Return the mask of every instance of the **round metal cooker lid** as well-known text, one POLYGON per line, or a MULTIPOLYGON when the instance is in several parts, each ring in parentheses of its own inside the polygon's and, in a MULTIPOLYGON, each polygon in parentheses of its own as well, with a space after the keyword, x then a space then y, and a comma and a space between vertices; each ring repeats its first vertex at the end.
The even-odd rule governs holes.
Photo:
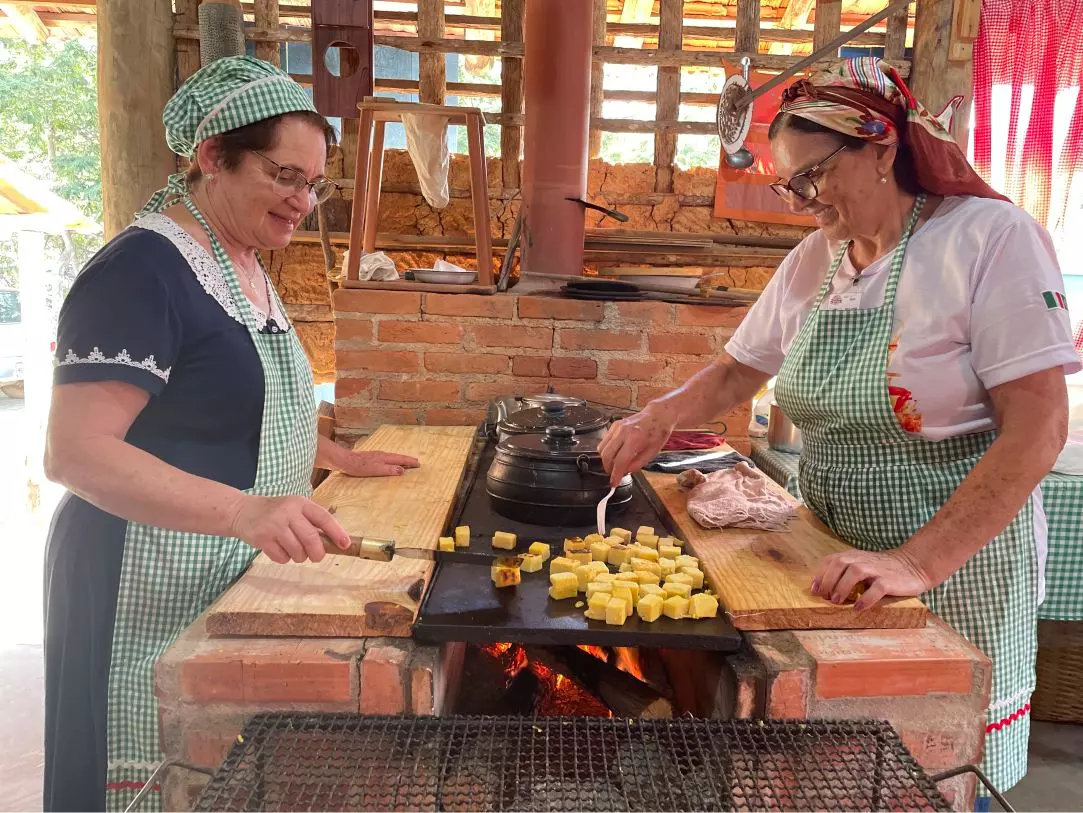
POLYGON ((517 433, 544 433, 548 428, 562 426, 571 428, 575 434, 589 433, 605 427, 608 422, 605 416, 599 411, 585 405, 568 406, 560 402, 549 402, 547 406, 520 410, 510 415, 500 424, 506 431, 517 433))
POLYGON ((573 428, 568 426, 551 426, 546 428, 544 434, 532 434, 514 435, 500 442, 497 448, 513 455, 540 460, 575 460, 584 455, 593 458, 598 457, 597 442, 594 438, 586 438, 576 435, 573 428))

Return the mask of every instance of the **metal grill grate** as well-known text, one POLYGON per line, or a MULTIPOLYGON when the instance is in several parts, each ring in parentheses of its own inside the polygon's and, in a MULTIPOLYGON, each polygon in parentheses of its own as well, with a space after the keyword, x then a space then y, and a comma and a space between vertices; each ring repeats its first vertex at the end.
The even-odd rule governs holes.
POLYGON ((425 717, 421 718, 270 714, 253 717, 195 806, 198 811, 296 810, 345 811, 391 810, 502 811, 885 810, 950 810, 940 794, 888 724, 873 722, 725 722, 705 719, 625 720, 615 718, 425 717))

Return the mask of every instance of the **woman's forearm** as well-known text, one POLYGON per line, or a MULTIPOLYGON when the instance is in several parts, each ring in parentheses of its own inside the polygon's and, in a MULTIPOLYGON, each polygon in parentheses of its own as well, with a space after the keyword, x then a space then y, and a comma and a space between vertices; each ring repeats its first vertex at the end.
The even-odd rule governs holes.
POLYGON ((68 445, 60 455, 56 449, 46 450, 46 470, 50 478, 102 510, 131 521, 179 531, 224 536, 234 536, 234 523, 246 496, 238 489, 184 472, 116 437, 102 436, 81 439, 77 446, 68 445))
POLYGON ((336 443, 331 439, 323 435, 318 435, 315 463, 316 468, 334 471, 341 471, 345 466, 348 458, 351 454, 348 450, 336 443))
POLYGON ((740 364, 727 354, 696 374, 680 387, 650 403, 650 408, 665 410, 675 418, 674 426, 680 428, 695 428, 706 424, 721 414, 727 413, 740 404, 749 402, 768 379, 769 375, 740 364))
POLYGON ((1019 429, 1002 432, 948 500, 927 524, 901 547, 923 568, 933 585, 940 584, 958 570, 1008 526, 1026 503, 1031 494, 1054 464, 1062 443, 1057 445, 1055 429, 1042 432, 1037 439, 1033 433, 1019 429))

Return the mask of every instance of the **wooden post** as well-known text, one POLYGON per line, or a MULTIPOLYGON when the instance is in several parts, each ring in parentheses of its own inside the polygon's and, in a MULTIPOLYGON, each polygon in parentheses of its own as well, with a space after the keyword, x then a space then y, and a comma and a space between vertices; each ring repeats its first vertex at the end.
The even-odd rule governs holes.
POLYGON ((905 53, 905 46, 909 14, 909 9, 903 9, 889 17, 886 24, 885 45, 885 53, 884 58, 889 61, 903 60, 905 53))
MULTIPOLYGON (((603 114, 604 92, 604 63, 599 60, 593 60, 591 70, 591 83, 590 114, 592 119, 601 118, 603 114)), ((593 0, 593 46, 602 46, 606 45, 607 13, 607 0, 593 0)), ((589 158, 595 159, 600 157, 602 132, 592 127, 589 132, 589 158)))
POLYGON ((760 0, 738 0, 737 7, 737 17, 735 43, 735 51, 739 53, 756 54, 759 48, 760 14, 760 0))
MULTIPOLYGON (((419 55, 419 101, 423 103, 444 105, 446 97, 446 53, 425 53, 419 55)), ((445 37, 445 13, 443 0, 418 0, 418 37, 423 40, 439 40, 445 37)))
MULTIPOLYGON (((201 63, 199 39, 190 39, 178 40, 176 45, 177 63, 177 81, 181 84, 196 71, 200 68, 201 63)), ((202 0, 176 0, 176 22, 178 26, 198 28, 198 6, 202 0)))
MULTIPOLYGON (((678 120, 681 78, 681 68, 677 66, 666 66, 657 68, 656 93, 656 121, 678 120)), ((678 137, 676 133, 656 132, 654 142, 655 192, 668 193, 673 191, 673 169, 678 137)), ((659 50, 678 50, 682 49, 683 9, 683 0, 660 0, 659 50)))
MULTIPOLYGON (((523 59, 503 56, 501 63, 501 112, 518 114, 523 112, 523 59)), ((522 139, 522 128, 518 125, 502 125, 501 132, 502 186, 507 189, 518 189, 520 185, 520 162, 522 139)), ((501 12, 501 40, 506 43, 510 42, 521 43, 523 39, 523 0, 503 0, 501 12)))
MULTIPOLYGON (((347 280, 357 281, 359 277, 359 268, 362 250, 362 232, 365 228, 367 197, 367 178, 373 123, 373 114, 371 110, 363 109, 360 114, 354 148, 355 152, 353 173, 354 185, 351 212, 351 223, 348 260, 346 264, 347 280)), ((382 152, 382 141, 380 146, 382 152)))
MULTIPOLYGON (((364 228, 364 237, 362 251, 365 255, 375 252, 378 223, 378 210, 382 178, 386 121, 375 121, 372 145, 368 160, 368 174, 365 193, 366 194, 364 228)), ((355 195, 359 192, 355 188, 355 195)))
POLYGON ((103 206, 105 238, 109 239, 130 224, 135 214, 176 168, 175 158, 166 143, 161 110, 174 92, 174 59, 173 16, 171 0, 99 0, 97 7, 98 93, 103 206))
MULTIPOLYGON (((256 28, 262 30, 279 30, 279 7, 278 0, 254 0, 254 19, 256 28)), ((257 42, 256 47, 256 54, 257 58, 271 63, 278 67, 281 63, 280 54, 280 43, 274 42, 257 42)))
POLYGON ((479 285, 487 286, 492 284, 492 250, 488 198, 488 188, 482 123, 480 115, 468 115, 466 119, 471 175, 471 182, 479 285))
POLYGON ((813 50, 821 48, 839 35, 841 27, 842 0, 817 0, 815 10, 813 50))
POLYGON ((919 0, 915 19, 914 48, 911 72, 907 83, 916 98, 936 115, 956 95, 964 97, 954 117, 953 134, 965 152, 968 146, 970 107, 973 97, 971 61, 953 62, 949 57, 954 0, 919 0))

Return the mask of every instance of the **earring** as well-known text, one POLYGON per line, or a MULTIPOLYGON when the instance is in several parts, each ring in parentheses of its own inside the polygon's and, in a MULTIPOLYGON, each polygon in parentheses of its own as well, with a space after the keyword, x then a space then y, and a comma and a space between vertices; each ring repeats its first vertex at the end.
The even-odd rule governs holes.
POLYGON ((881 178, 880 176, 879 183, 882 184, 886 184, 887 182, 887 178, 882 176, 881 178))
POLYGON ((216 177, 214 173, 210 173, 206 175, 206 178, 208 182, 213 182, 215 178, 216 177))

